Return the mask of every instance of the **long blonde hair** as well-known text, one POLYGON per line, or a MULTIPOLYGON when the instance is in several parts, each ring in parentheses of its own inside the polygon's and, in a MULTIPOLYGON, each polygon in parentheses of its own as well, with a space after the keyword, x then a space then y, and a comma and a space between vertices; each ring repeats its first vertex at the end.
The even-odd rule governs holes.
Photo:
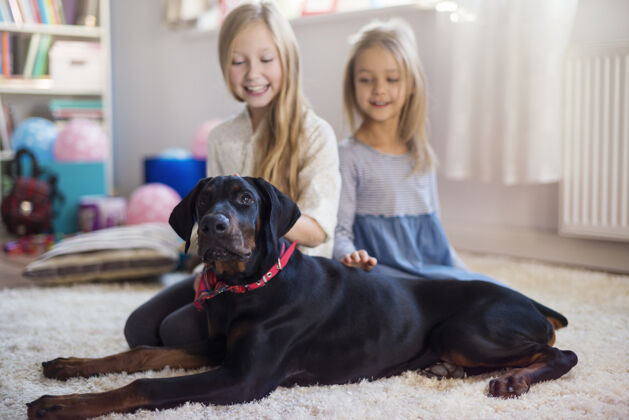
POLYGON ((305 134, 305 115, 308 109, 308 104, 302 92, 298 45, 290 24, 273 3, 265 1, 240 5, 228 14, 221 26, 218 43, 219 59, 225 81, 233 96, 239 101, 244 101, 233 92, 229 79, 229 68, 231 64, 234 40, 245 27, 253 23, 261 22, 267 27, 277 47, 282 68, 282 81, 278 94, 272 101, 263 121, 256 130, 256 153, 257 157, 254 175, 262 177, 290 196, 294 201, 298 201, 301 194, 298 181, 300 167, 299 156, 300 141, 305 134))
POLYGON ((406 96, 398 122, 398 133, 403 142, 407 145, 414 162, 413 171, 425 171, 434 167, 436 163, 436 157, 427 139, 426 133, 427 117, 427 97, 425 76, 422 67, 415 38, 411 29, 404 21, 397 19, 392 19, 385 22, 376 21, 367 25, 352 37, 352 46, 351 53, 345 68, 343 95, 345 112, 353 132, 356 128, 356 116, 363 120, 367 117, 361 112, 356 100, 356 89, 354 77, 356 59, 360 52, 371 47, 382 47, 391 53, 398 63, 407 82, 406 96))

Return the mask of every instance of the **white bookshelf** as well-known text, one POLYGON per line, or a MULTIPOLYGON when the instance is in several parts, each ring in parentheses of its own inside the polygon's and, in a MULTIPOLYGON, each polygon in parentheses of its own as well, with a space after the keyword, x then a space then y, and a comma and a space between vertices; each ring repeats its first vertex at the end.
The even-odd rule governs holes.
POLYGON ((60 87, 55 86, 54 80, 47 78, 16 78, 14 79, 0 79, 0 94, 27 95, 71 96, 103 96, 105 93, 105 89, 93 89, 75 88, 66 86, 60 87))
MULTIPOLYGON (((111 84, 110 0, 99 0, 99 27, 91 27, 76 25, 28 24, 0 23, 0 32, 8 32, 26 34, 47 34, 56 39, 100 42, 105 67, 104 72, 104 83, 102 89, 87 89, 65 85, 61 86, 55 86, 55 82, 48 77, 36 78, 20 77, 0 78, 0 100, 5 103, 13 104, 17 107, 22 106, 25 100, 34 103, 47 103, 53 97, 85 97, 100 98, 103 104, 103 127, 110 140, 109 158, 105 163, 106 169, 107 189, 109 193, 113 195, 113 142, 111 84)), ((0 161, 9 160, 13 155, 11 151, 1 151, 0 156, 0 161)), ((16 125, 20 122, 21 118, 14 121, 16 125)))
POLYGON ((19 25, 11 23, 0 22, 0 31, 19 33, 26 33, 31 34, 33 33, 48 34, 55 36, 87 38, 92 38, 97 39, 101 38, 103 31, 102 27, 89 27, 77 25, 66 25, 44 24, 23 24, 19 25))

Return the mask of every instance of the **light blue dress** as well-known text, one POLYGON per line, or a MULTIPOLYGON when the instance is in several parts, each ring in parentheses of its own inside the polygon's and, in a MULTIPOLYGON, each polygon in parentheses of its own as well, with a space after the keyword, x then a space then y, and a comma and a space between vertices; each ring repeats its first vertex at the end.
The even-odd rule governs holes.
POLYGON ((412 161, 409 155, 387 155, 368 146, 353 137, 349 137, 340 144, 339 149, 342 183, 338 222, 335 232, 334 258, 339 259, 355 250, 364 249, 379 260, 375 271, 405 277, 418 277, 434 279, 483 280, 504 285, 485 275, 468 271, 464 264, 450 245, 440 220, 435 170, 422 173, 412 173, 412 161))

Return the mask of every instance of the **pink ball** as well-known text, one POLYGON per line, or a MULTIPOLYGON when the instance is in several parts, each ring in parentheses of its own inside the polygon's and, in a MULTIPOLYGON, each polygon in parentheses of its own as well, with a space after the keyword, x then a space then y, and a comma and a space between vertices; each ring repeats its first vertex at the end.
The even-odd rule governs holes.
POLYGON ((127 224, 138 224, 154 222, 160 222, 167 223, 170 215, 173 209, 181 200, 179 194, 172 188, 164 184, 158 183, 148 183, 137 188, 132 194, 129 200, 127 208, 127 224))
POLYGON ((192 154, 194 158, 201 159, 206 159, 208 152, 208 136, 211 130, 219 124, 221 123, 221 120, 216 119, 212 119, 203 123, 197 130, 194 136, 192 147, 192 154))
POLYGON ((109 142, 107 137, 100 125, 93 121, 85 119, 72 119, 68 123, 60 132, 54 145, 54 157, 56 161, 63 162, 85 162, 104 161, 109 155, 109 142))

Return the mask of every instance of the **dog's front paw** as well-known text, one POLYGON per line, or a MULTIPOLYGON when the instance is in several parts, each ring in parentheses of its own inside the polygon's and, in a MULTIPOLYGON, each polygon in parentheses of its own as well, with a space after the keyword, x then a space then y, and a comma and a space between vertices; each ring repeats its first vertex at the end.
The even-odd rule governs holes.
POLYGON ((507 373, 507 374, 495 379, 491 380, 489 384, 488 396, 507 398, 517 397, 529 391, 530 385, 526 377, 520 374, 511 374, 507 373))
POLYGON ((73 395, 55 396, 45 395, 30 403, 27 403, 27 413, 28 419, 44 419, 48 420, 73 419, 87 418, 76 410, 81 401, 81 396, 77 394, 71 394, 73 395))
POLYGON ((86 359, 71 357, 69 358, 59 358, 42 363, 44 376, 48 378, 60 380, 65 380, 72 377, 82 376, 87 377, 91 375, 87 368, 86 359))

